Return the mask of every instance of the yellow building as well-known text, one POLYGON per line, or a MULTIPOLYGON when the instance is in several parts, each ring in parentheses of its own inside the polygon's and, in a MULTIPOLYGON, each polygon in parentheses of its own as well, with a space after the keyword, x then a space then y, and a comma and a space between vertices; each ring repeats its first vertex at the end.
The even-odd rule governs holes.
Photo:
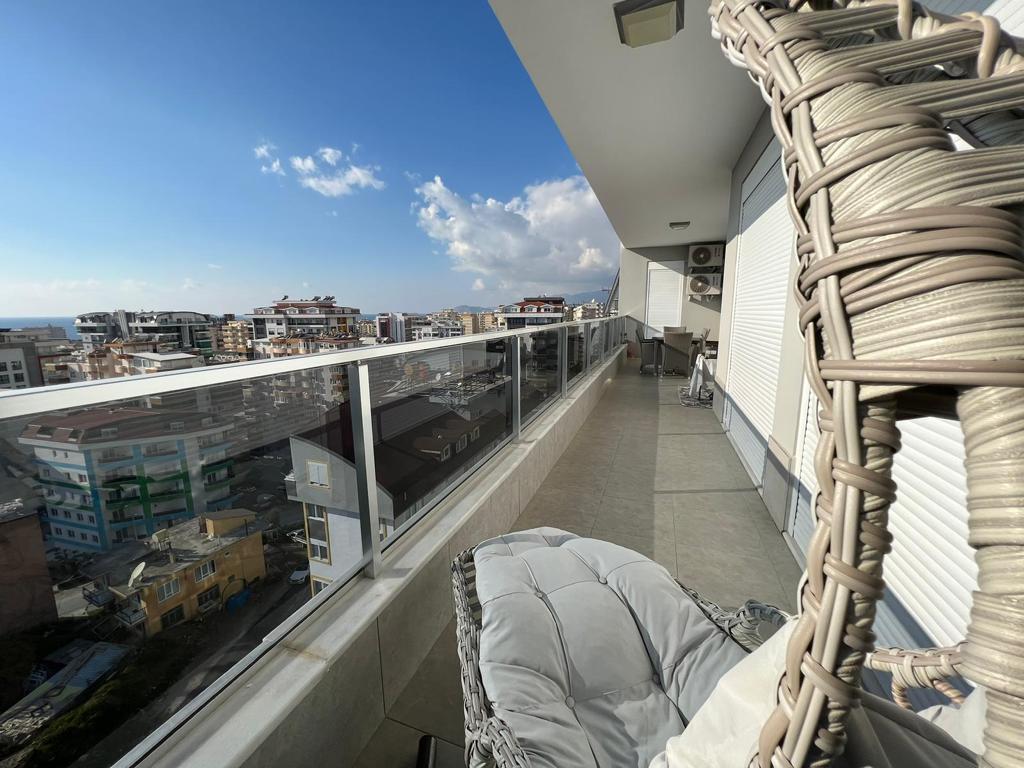
POLYGON ((463 330, 463 335, 477 334, 481 332, 481 318, 479 314, 469 312, 465 312, 460 314, 460 320, 463 330))
POLYGON ((157 532, 149 542, 135 541, 120 546, 85 569, 94 582, 82 589, 86 599, 96 605, 115 605, 115 615, 121 623, 149 637, 175 625, 221 609, 229 599, 266 575, 263 547, 262 525, 254 513, 245 509, 228 509, 211 513, 157 532))

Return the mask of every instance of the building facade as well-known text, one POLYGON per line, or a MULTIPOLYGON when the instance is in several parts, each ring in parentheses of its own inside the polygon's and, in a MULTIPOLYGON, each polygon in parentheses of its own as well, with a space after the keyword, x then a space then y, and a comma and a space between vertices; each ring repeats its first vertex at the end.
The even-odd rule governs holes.
POLYGON ((269 306, 255 308, 251 318, 254 339, 262 339, 304 333, 334 335, 356 334, 356 324, 360 312, 359 308, 338 306, 333 296, 315 296, 311 299, 290 299, 286 296, 269 306))
POLYGON ((499 306, 494 312, 499 326, 511 330, 562 322, 566 319, 567 309, 563 297, 527 297, 522 301, 512 304, 499 306))
POLYGON ((252 511, 244 509, 227 509, 202 515, 199 520, 179 523, 155 535, 148 543, 134 542, 98 559, 84 569, 93 581, 82 590, 89 603, 97 605, 113 604, 114 614, 123 625, 150 637, 175 625, 219 610, 251 584, 264 578, 266 570, 263 548, 263 525, 252 511))
POLYGON ((463 329, 463 335, 467 335, 480 333, 482 329, 480 314, 469 312, 464 312, 460 314, 459 319, 463 329))
POLYGON ((591 299, 590 301, 573 307, 572 312, 573 320, 578 321, 593 320, 604 316, 604 307, 595 299, 591 299))
POLYGON ((43 385, 42 371, 34 342, 29 341, 0 343, 0 389, 20 389, 43 385))
POLYGON ((113 312, 93 312, 77 316, 75 321, 76 329, 81 337, 84 351, 90 352, 116 340, 137 340, 156 341, 170 349, 196 349, 205 357, 213 354, 211 335, 212 320, 210 315, 188 311, 146 311, 130 312, 121 309, 113 312))
POLYGON ((63 414, 48 414, 29 421, 17 441, 32 452, 37 480, 42 487, 45 508, 40 517, 48 546, 60 549, 93 552, 109 550, 115 543, 143 538, 178 521, 223 508, 231 502, 234 473, 228 453, 230 424, 215 416, 199 412, 155 411, 136 408, 105 409, 101 408, 63 414))
POLYGON ((34 627, 57 619, 57 613, 39 520, 35 509, 26 509, 21 500, 0 503, 0 636, 34 627))

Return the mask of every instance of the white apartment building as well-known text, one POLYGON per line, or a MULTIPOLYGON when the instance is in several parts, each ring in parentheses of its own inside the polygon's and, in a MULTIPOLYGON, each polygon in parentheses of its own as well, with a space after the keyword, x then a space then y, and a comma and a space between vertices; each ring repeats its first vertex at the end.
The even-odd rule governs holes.
POLYGON ((81 337, 84 351, 90 352, 118 339, 125 340, 134 340, 138 339, 156 341, 177 349, 196 348, 205 356, 212 355, 211 327, 212 321, 210 315, 189 311, 135 311, 116 310, 112 312, 93 312, 77 316, 75 321, 76 329, 81 337))
POLYGON ((437 338, 445 338, 460 337, 464 335, 464 328, 461 321, 446 319, 436 318, 431 320, 429 325, 417 326, 413 328, 413 340, 419 340, 437 338))
POLYGON ((413 313, 393 313, 385 312, 378 314, 376 319, 377 337, 383 339, 389 339, 393 342, 399 343, 414 340, 422 337, 417 335, 417 329, 430 326, 430 320, 426 315, 413 313))
POLYGON ((579 321, 598 319, 604 315, 604 308, 602 304, 598 303, 596 299, 591 299, 590 301, 573 307, 572 312, 572 320, 579 321))
POLYGON ((140 375, 192 368, 203 367, 205 363, 202 356, 180 352, 139 352, 130 354, 128 364, 131 375, 140 375))
POLYGON ((344 335, 356 333, 356 326, 360 312, 358 308, 337 305, 334 296, 315 296, 310 299, 291 299, 285 296, 270 306, 254 308, 251 320, 253 328, 253 338, 257 340, 301 333, 310 333, 318 335, 344 335))
POLYGON ((506 328, 510 330, 529 327, 546 325, 565 321, 566 308, 564 299, 560 297, 542 297, 527 297, 522 301, 516 303, 500 306, 495 310, 495 314, 499 328, 506 328))

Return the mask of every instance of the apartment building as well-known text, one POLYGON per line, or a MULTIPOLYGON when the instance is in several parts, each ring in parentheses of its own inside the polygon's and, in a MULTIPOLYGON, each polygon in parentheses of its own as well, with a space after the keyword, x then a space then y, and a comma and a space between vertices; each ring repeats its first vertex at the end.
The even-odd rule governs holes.
POLYGON ((20 389, 43 385, 42 371, 34 342, 28 341, 0 343, 0 389, 20 389))
POLYGON ((463 335, 467 335, 479 333, 482 331, 481 317, 480 314, 469 312, 464 312, 459 314, 459 321, 462 325, 463 335))
POLYGON ((0 501, 0 636, 56 620, 57 613, 39 520, 35 509, 25 506, 20 498, 10 501, 0 501))
POLYGON ((200 367, 206 364, 206 356, 197 348, 181 349, 172 341, 147 340, 137 338, 125 341, 121 340, 94 346, 91 351, 84 351, 54 359, 51 371, 55 377, 64 372, 68 381, 88 381, 200 367))
POLYGON ((356 325, 360 312, 359 308, 340 306, 336 303, 334 296, 315 296, 310 299, 293 299, 286 296, 270 305, 253 309, 251 320, 254 340, 304 333, 332 335, 356 334, 356 325))
POLYGON ((109 550, 115 543, 143 538, 178 521, 228 506, 232 498, 233 464, 228 456, 230 423, 207 413, 100 407, 86 410, 49 414, 31 418, 18 437, 18 443, 31 453, 46 508, 40 517, 48 545, 59 549, 93 552, 109 550))
POLYGON ((188 311, 135 311, 116 310, 112 312, 93 312, 77 316, 75 321, 76 329, 81 337, 84 350, 90 352, 116 340, 138 340, 155 341, 174 349, 196 348, 205 357, 213 354, 211 335, 212 320, 210 315, 188 311))
POLYGON ((265 526, 250 509, 233 508, 203 514, 199 519, 178 523, 155 534, 147 542, 133 541, 92 562, 82 570, 93 581, 82 590, 86 600, 95 605, 113 605, 114 614, 120 623, 149 637, 178 624, 218 611, 266 574, 262 532, 265 526))
POLYGON ((428 325, 417 326, 413 328, 413 340, 419 340, 437 338, 446 338, 459 337, 465 334, 461 320, 454 320, 446 318, 436 317, 431 319, 428 325))
POLYGON ((393 342, 398 343, 414 340, 422 335, 422 331, 416 331, 430 326, 431 322, 428 316, 415 313, 392 313, 387 312, 378 314, 376 319, 377 337, 383 339, 388 339, 393 342))
POLYGON ((359 338, 354 334, 316 335, 309 333, 297 333, 286 336, 275 336, 267 338, 253 340, 252 344, 253 358, 258 359, 267 359, 312 354, 322 352, 335 351, 359 345, 359 338))
POLYGON ((491 332, 499 329, 497 314, 493 311, 486 311, 479 313, 480 332, 491 332))
POLYGON ((598 303, 596 299, 591 299, 590 301, 573 307, 572 312, 572 319, 576 321, 581 321, 597 319, 604 315, 604 308, 602 304, 598 303))
POLYGON ((360 338, 366 338, 375 339, 377 336, 377 325, 376 320, 362 319, 356 322, 357 333, 360 338))
POLYGON ((18 329, 0 329, 0 344, 7 343, 32 343, 35 347, 37 355, 42 356, 70 350, 74 345, 67 337, 66 328, 50 325, 48 326, 26 327, 18 329))
POLYGON ((499 306, 495 312, 498 326, 510 330, 539 326, 562 322, 566 319, 567 308, 564 299, 560 297, 542 297, 526 297, 522 301, 511 304, 499 306))
POLYGON ((253 325, 250 321, 242 319, 229 319, 217 327, 217 332, 220 350, 223 353, 236 355, 243 359, 253 357, 252 344, 254 336, 253 325))

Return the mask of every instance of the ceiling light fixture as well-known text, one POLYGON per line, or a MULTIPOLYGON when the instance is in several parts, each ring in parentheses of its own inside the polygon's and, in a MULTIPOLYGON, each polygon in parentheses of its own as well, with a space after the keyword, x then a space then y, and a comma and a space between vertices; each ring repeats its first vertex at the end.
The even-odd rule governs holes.
POLYGON ((673 230, 683 230, 687 229, 690 225, 691 221, 675 221, 669 223, 669 228, 673 230))
POLYGON ((684 25, 682 0, 622 0, 613 6, 620 40, 624 44, 634 48, 671 39, 684 25))

